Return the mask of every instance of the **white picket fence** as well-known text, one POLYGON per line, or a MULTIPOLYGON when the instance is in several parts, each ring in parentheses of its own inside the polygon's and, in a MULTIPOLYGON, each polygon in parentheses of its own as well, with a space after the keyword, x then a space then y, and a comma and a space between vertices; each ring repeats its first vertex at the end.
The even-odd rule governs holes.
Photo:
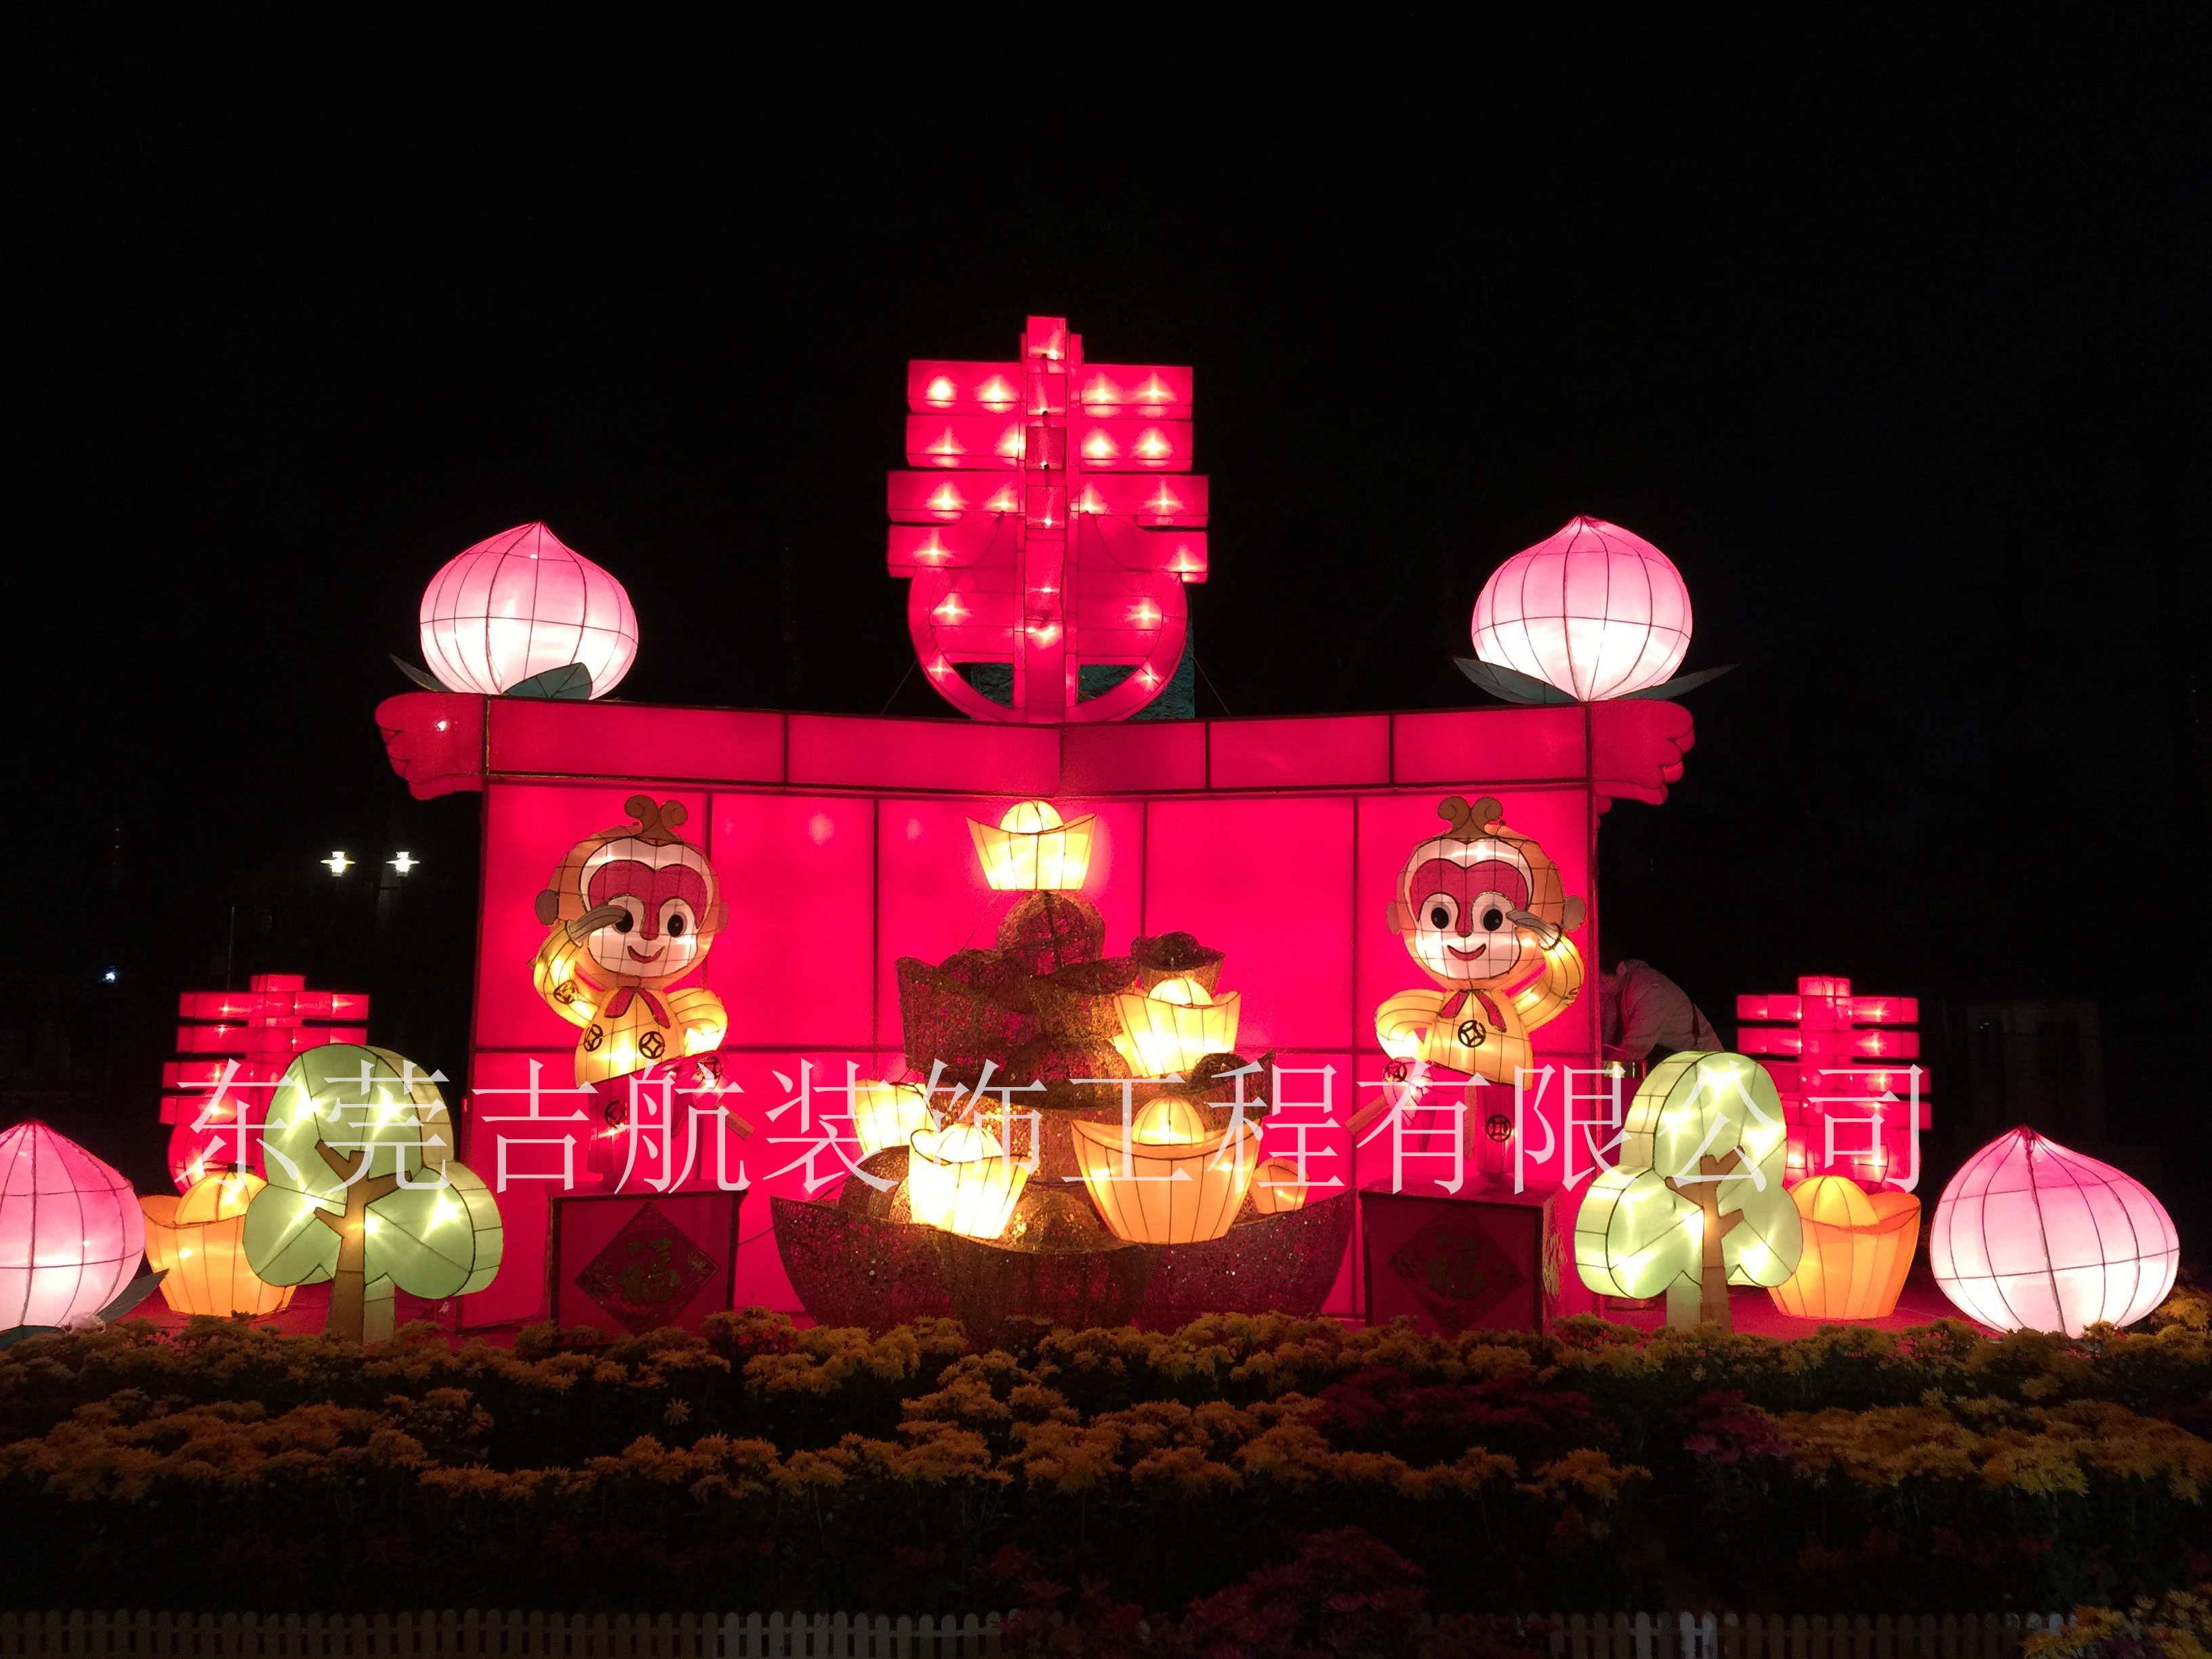
MULTIPOLYGON (((1001 1653, 1000 1615, 901 1618, 846 1614, 589 1614, 476 1609, 350 1615, 91 1612, 0 1613, 0 1656, 70 1656, 72 1659, 108 1659, 108 1656, 190 1656, 201 1659, 360 1659, 392 1655, 428 1659, 496 1655, 511 1659, 994 1659, 1001 1653)), ((1551 1659, 2012 1659, 2027 1632, 2057 1628, 2063 1615, 1844 1616, 1641 1613, 1549 1615, 1551 1659)))

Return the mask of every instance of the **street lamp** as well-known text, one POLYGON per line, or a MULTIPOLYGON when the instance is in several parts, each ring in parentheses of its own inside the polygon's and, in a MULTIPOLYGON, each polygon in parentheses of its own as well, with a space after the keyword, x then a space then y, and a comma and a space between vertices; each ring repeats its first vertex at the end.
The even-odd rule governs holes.
POLYGON ((403 877, 420 864, 421 860, 414 859, 410 852, 403 849, 389 862, 403 877))
POLYGON ((334 877, 342 877, 347 870, 353 866, 354 862, 343 850, 334 850, 329 858, 318 861, 330 869, 334 877))

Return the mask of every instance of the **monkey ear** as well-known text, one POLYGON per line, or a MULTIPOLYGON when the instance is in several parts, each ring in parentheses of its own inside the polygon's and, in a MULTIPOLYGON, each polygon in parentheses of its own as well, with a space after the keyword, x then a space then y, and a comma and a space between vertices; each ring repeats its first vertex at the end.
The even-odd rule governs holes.
POLYGON ((540 925, 550 926, 559 920, 561 896, 557 890, 550 888, 538 892, 535 901, 535 913, 540 925))
POLYGON ((1389 902, 1388 911, 1389 925, 1392 932, 1402 934, 1413 930, 1413 921, 1410 908, 1402 899, 1394 898, 1389 902))
POLYGON ((717 899, 708 906, 701 924, 702 931, 708 933, 718 933, 725 925, 726 919, 726 906, 724 901, 717 899))
POLYGON ((1586 906, 1581 898, 1571 896, 1565 899, 1562 909, 1561 932, 1572 933, 1582 927, 1586 917, 1586 906))

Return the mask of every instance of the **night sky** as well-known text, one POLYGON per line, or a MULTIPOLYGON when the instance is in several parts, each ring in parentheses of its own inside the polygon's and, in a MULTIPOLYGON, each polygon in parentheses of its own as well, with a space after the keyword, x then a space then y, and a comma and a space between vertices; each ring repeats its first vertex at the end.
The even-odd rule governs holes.
POLYGON ((930 715, 947 712, 908 669, 903 586, 883 574, 882 472, 899 465, 907 359, 1011 356, 1025 313, 1066 314, 1096 359, 1194 364, 1200 468, 1212 477, 1212 580, 1192 592, 1202 715, 1464 706, 1485 700, 1450 665, 1488 571, 1580 511, 1628 526, 1674 558, 1697 606, 1688 669, 1741 665, 1691 698, 1698 744, 1665 807, 1615 806, 1603 849, 1607 922, 1726 1022, 1735 993, 1823 970, 1925 997, 2093 996, 2103 1004, 2113 1134, 2162 1146, 2169 1202, 2184 1159, 2212 1152, 2198 1050, 2212 980, 2208 509, 2207 28, 2180 9, 1736 26, 1685 33, 1679 20, 1510 39, 1486 20, 1337 35, 1257 11, 1200 37, 1178 13, 1111 12, 1097 33, 849 12, 813 33, 691 33, 627 14, 95 13, 38 38, 7 24, 9 509, 15 714, 8 811, 30 857, 1 1021, 14 1115, 65 1041, 72 1079, 46 1113, 143 1176, 159 1166, 153 1097, 179 989, 277 968, 375 994, 378 1038, 458 1073, 465 1039, 478 796, 414 804, 385 763, 370 710, 397 690, 425 581, 463 545, 535 518, 627 583, 643 635, 628 699, 930 715), (386 912, 312 862, 335 847, 427 860, 386 912))

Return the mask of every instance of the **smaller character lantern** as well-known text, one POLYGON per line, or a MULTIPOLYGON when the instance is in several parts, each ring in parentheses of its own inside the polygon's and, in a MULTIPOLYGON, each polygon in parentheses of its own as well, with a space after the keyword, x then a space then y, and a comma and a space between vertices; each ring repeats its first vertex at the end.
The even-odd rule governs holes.
POLYGON ((1790 1191, 1804 1232, 1802 1253, 1796 1273, 1768 1292, 1778 1310, 1790 1316, 1814 1320, 1862 1320, 1884 1317, 1894 1311, 1914 1255, 1922 1205, 1916 1196, 1884 1188, 1869 1193, 1846 1176, 1823 1176, 1803 1181, 1790 1191))
POLYGON ((1150 1100, 1124 1124, 1073 1120, 1070 1124, 1080 1175, 1106 1225, 1119 1238, 1148 1244, 1182 1244, 1217 1239, 1226 1234, 1253 1183, 1259 1159, 1260 1130, 1243 1122, 1215 1133, 1199 1105, 1172 1093, 1150 1100))
POLYGON ((972 819, 967 821, 988 883, 994 891, 1073 891, 1081 889, 1087 876, 1096 823, 1096 814, 1088 814, 1067 823, 1049 802, 1032 799, 1010 807, 995 829, 972 819))
POLYGON ((1487 796, 1472 805, 1455 795, 1437 807, 1447 832, 1416 847, 1401 871, 1388 919, 1417 964, 1437 988, 1400 992, 1378 1007, 1375 1023, 1380 1046, 1395 1061, 1419 1060, 1507 1085, 1533 1064, 1529 1032, 1559 1016, 1577 996, 1584 976, 1583 959, 1567 934, 1582 926, 1585 908, 1582 899, 1566 896, 1556 868, 1536 842, 1506 827, 1499 802, 1487 796))
POLYGON ((267 1183, 250 1172, 234 1171, 203 1176, 182 1196, 156 1194, 140 1200, 146 1223, 146 1251, 150 1266, 166 1273, 159 1288, 169 1308, 182 1314, 260 1316, 281 1311, 293 1301, 295 1287, 270 1285, 252 1273, 241 1243, 247 1206, 267 1183))
POLYGON ((727 1026, 720 997, 702 986, 671 988, 702 964, 726 918, 716 876, 704 854, 678 834, 688 814, 682 804, 638 794, 624 802, 635 823, 604 830, 576 844, 537 899, 537 918, 550 929, 533 963, 533 983, 550 1007, 584 1031, 576 1051, 576 1084, 586 1089, 658 1062, 718 1049, 727 1026))
POLYGON ((1997 1138, 1968 1159, 1945 1188, 1933 1214, 1929 1260, 1938 1285, 1966 1316, 2000 1330, 2033 1329, 2080 1337, 2093 1322, 2127 1325, 2147 1316, 2164 1300, 2177 1277, 2179 1237, 2167 1212, 2147 1188, 2123 1172, 2021 1127, 1997 1138))
POLYGON ((0 1133, 0 1330, 27 1325, 62 1328, 89 1319, 114 1299, 134 1276, 144 1249, 144 1220, 133 1189, 123 1176, 85 1149, 33 1119, 0 1133))

